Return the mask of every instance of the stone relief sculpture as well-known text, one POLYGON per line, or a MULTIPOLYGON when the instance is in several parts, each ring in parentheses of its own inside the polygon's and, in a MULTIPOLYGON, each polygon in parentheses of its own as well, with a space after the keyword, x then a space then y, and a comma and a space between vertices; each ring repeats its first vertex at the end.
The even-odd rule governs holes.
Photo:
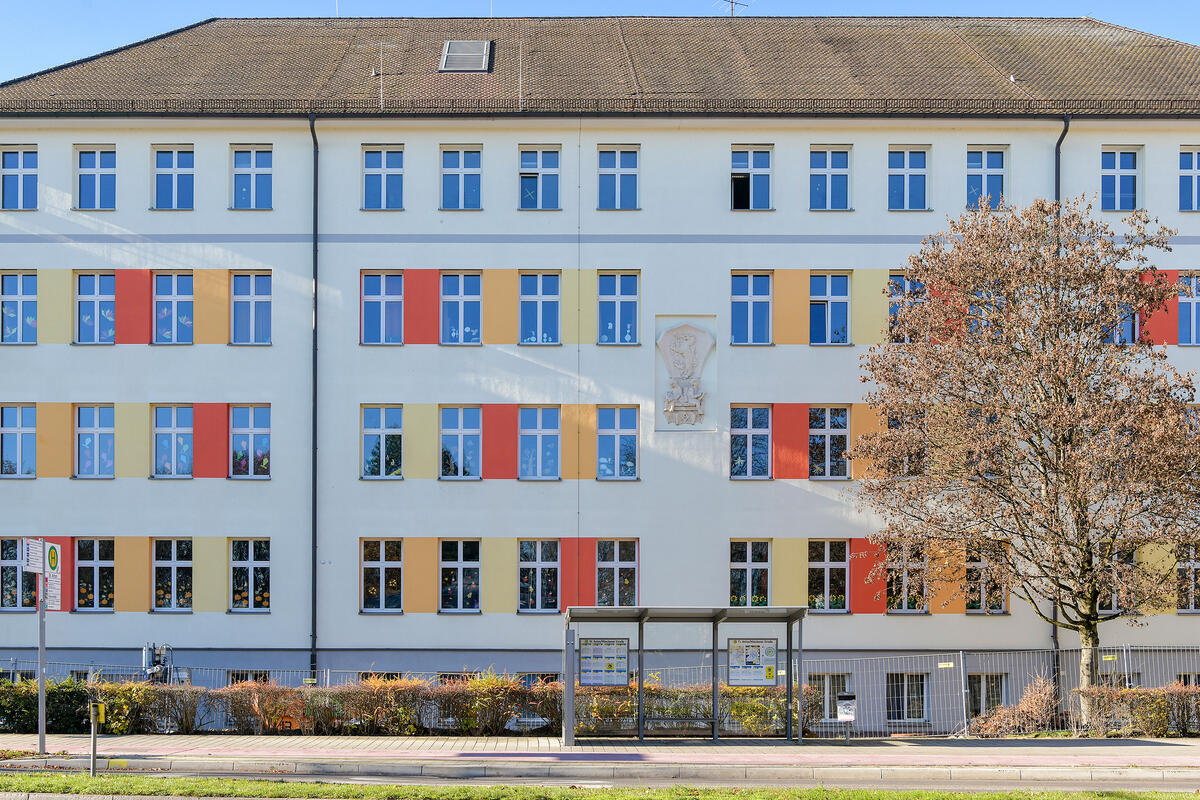
POLYGON ((700 384, 704 364, 715 345, 715 340, 707 331, 690 324, 680 324, 663 332, 657 343, 657 348, 664 359, 670 379, 668 388, 663 399, 665 418, 673 425, 696 425, 703 416, 705 393, 701 391, 700 384))

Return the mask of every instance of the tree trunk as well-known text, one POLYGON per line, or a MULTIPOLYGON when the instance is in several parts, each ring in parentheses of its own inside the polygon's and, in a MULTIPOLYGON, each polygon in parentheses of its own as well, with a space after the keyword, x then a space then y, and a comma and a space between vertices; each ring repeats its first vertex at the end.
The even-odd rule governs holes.
POLYGON ((1091 726, 1093 719, 1094 705, 1093 700, 1088 691, 1094 687, 1098 681, 1099 639, 1097 623, 1091 622, 1083 625, 1079 630, 1081 645, 1079 673, 1080 704, 1081 710, 1081 724, 1086 728, 1091 726))

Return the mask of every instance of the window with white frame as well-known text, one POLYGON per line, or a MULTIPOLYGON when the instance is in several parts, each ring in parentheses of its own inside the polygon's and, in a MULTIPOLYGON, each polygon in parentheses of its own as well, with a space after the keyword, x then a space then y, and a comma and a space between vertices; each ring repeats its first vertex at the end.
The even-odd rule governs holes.
POLYGON ((630 480, 638 478, 638 407, 598 407, 597 412, 597 480, 630 480))
POLYGON ((905 149, 895 148, 889 150, 887 161, 888 210, 927 210, 928 151, 924 149, 905 149))
POLYGON ((235 273, 232 277, 232 286, 231 343, 238 345, 265 345, 271 343, 272 315, 272 278, 270 273, 235 273))
POLYGON ((112 405, 90 406, 76 406, 76 453, 75 478, 110 478, 114 476, 115 458, 114 409, 112 405))
POLYGON ((192 274, 160 273, 154 275, 154 312, 155 316, 154 339, 155 344, 191 344, 193 340, 194 308, 193 291, 193 278, 192 274))
POLYGON ((1178 315, 1179 345, 1200 345, 1200 274, 1184 274, 1179 277, 1178 315))
POLYGON ((115 210, 116 188, 116 154, 113 148, 76 148, 76 171, 77 185, 76 208, 80 210, 115 210))
POLYGON ((596 545, 596 585, 597 589, 596 602, 597 606, 610 607, 623 607, 636 606, 638 602, 638 539, 617 540, 609 539, 599 539, 596 545))
POLYGON ((38 189, 38 152, 35 146, 5 146, 0 146, 0 210, 33 210, 37 209, 38 189))
POLYGON ((810 406, 809 411, 809 478, 831 478, 844 479, 849 477, 848 462, 846 456, 849 434, 849 407, 828 407, 810 406))
POLYGON ((926 612, 927 606, 925 576, 927 561, 920 547, 910 546, 897 554, 895 559, 887 566, 887 609, 892 612, 926 612))
POLYGON ((36 405, 0 405, 0 478, 31 478, 36 476, 36 405))
POLYGON ((973 549, 967 552, 966 569, 966 589, 965 608, 967 613, 984 614, 1003 614, 1006 610, 1005 593, 993 574, 994 565, 985 553, 977 549, 973 549))
POLYGON ((361 344, 401 344, 403 340, 403 274, 399 272, 378 273, 364 272, 361 279, 361 344))
POLYGON ((560 152, 557 148, 551 149, 521 148, 519 152, 519 179, 520 189, 519 208, 523 210, 556 210, 560 208, 559 202, 560 152))
POLYGON ((37 323, 38 319, 37 296, 37 274, 32 272, 25 273, 0 273, 0 344, 35 344, 37 340, 37 323))
POLYGON ((441 152, 442 210, 477 210, 481 208, 481 150, 477 148, 468 149, 450 148, 443 148, 441 152))
POLYGON ((1181 150, 1180 154, 1179 197, 1179 211, 1200 211, 1200 147, 1189 147, 1181 150))
POLYGON ((810 275, 810 343, 815 345, 830 344, 848 344, 850 329, 850 276, 845 274, 826 274, 818 273, 810 275))
POLYGON ((730 409, 730 477, 737 479, 765 479, 771 477, 771 406, 732 405, 730 409))
POLYGON ((115 599, 115 544, 113 538, 105 539, 75 539, 76 555, 76 595, 75 610, 80 611, 113 611, 115 599))
POLYGON ((1005 150, 1000 148, 970 148, 967 152, 967 170, 966 174, 967 208, 976 208, 984 197, 988 197, 989 207, 996 210, 1000 207, 1005 190, 1006 156, 1005 150))
POLYGON ((923 301, 924 293, 924 286, 918 281, 910 279, 903 273, 890 273, 888 279, 889 301, 889 338, 892 343, 909 343, 909 337, 897 331, 898 320, 900 311, 906 306, 923 301))
POLYGON ((234 147, 232 151, 232 208, 236 210, 263 210, 272 208, 273 198, 272 168, 273 152, 270 147, 249 145, 234 147))
POLYGON ((1 538, 0 543, 0 612, 25 611, 35 610, 37 605, 37 574, 24 571, 24 541, 20 538, 1 538))
POLYGON ((191 610, 193 606, 193 592, 192 539, 158 539, 153 542, 154 552, 153 568, 154 576, 154 610, 159 611, 182 611, 191 610))
POLYGON ((361 567, 362 601, 361 608, 362 612, 401 611, 403 607, 402 584, 402 541, 398 539, 364 539, 361 543, 361 567))
POLYGON ((1129 304, 1121 304, 1119 312, 1120 316, 1115 324, 1106 330, 1103 341, 1108 344, 1114 344, 1121 345, 1130 344, 1136 341, 1140 335, 1140 320, 1129 304))
POLYGON ((849 148, 822 148, 810 150, 810 210, 849 210, 849 148))
POLYGON ((730 541, 730 607, 769 606, 770 543, 766 541, 730 541))
POLYGON ((1192 544, 1180 547, 1177 558, 1178 609, 1182 611, 1195 612, 1200 612, 1200 546, 1192 544))
POLYGON ((402 146, 396 145, 363 147, 363 210, 403 210, 404 152, 402 146))
POLYGON ((362 406, 362 450, 363 458, 362 477, 367 479, 398 478, 402 477, 402 419, 403 409, 399 406, 362 406))
POLYGON ((639 196, 638 191, 640 150, 633 146, 619 147, 600 147, 598 154, 598 210, 638 210, 639 196))
POLYGON ((441 458, 440 477, 444 479, 478 479, 481 475, 481 409, 477 407, 441 407, 440 414, 441 458))
POLYGON ((833 673, 817 674, 808 674, 808 683, 821 696, 821 722, 833 722, 837 720, 837 697, 839 693, 846 693, 850 691, 850 675, 833 673))
POLYGON ((230 563, 231 611, 238 612, 269 611, 271 599, 271 544, 269 539, 230 539, 230 563))
POLYGON ((232 406, 230 411, 231 429, 231 478, 270 478, 271 428, 271 409, 269 405, 256 406, 232 406))
POLYGON ((768 147, 735 147, 731 154, 731 210, 768 210, 772 208, 771 178, 772 168, 772 150, 768 147))
POLYGON ((632 345, 638 343, 638 332, 639 274, 635 272, 624 272, 620 273, 599 273, 598 278, 598 345, 632 345))
POLYGON ((886 678, 886 714, 888 722, 916 722, 925 721, 927 717, 927 675, 922 673, 887 673, 886 678))
POLYGON ((815 611, 836 611, 845 612, 848 608, 848 588, 849 542, 845 540, 832 540, 810 539, 808 543, 808 608, 815 611))
POLYGON ((560 450, 561 416, 559 407, 525 407, 519 409, 519 480, 556 479, 560 477, 560 450))
POLYGON ((772 276, 770 272, 756 273, 744 273, 736 272, 731 275, 731 343, 736 345, 759 344, 770 344, 772 340, 772 276))
POLYGON ((561 277, 559 273, 522 273, 519 277, 519 304, 520 344, 560 344, 559 330, 560 288, 561 277))
POLYGON ((193 476, 193 408, 189 404, 179 406, 157 406, 153 408, 154 430, 154 476, 158 478, 184 478, 193 476))
POLYGON ((445 273, 441 273, 441 344, 479 344, 481 323, 481 275, 477 273, 445 273))
POLYGON ((984 674, 968 674, 967 679, 968 705, 968 715, 972 718, 983 716, 994 711, 1006 702, 1005 692, 1006 676, 1002 674, 984 674))
POLYGON ((557 612, 559 608, 559 540, 519 540, 519 611, 528 611, 557 612))
POLYGON ((115 342, 115 323, 116 319, 115 296, 115 275, 111 273, 76 273, 76 344, 111 344, 115 342))
POLYGON ((1132 211, 1139 207, 1138 189, 1139 177, 1139 148, 1126 148, 1115 147, 1103 149, 1101 153, 1101 208, 1105 211, 1132 211))
POLYGON ((480 542, 476 540, 441 540, 440 547, 440 610, 444 612, 476 612, 480 610, 480 542))
POLYGON ((195 184, 194 151, 189 147, 163 147, 154 149, 154 209, 159 210, 192 210, 194 206, 194 188, 195 184))

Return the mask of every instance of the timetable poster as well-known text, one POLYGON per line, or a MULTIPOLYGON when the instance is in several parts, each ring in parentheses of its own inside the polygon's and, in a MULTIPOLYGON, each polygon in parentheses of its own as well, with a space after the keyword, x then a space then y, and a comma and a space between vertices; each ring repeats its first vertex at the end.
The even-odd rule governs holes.
POLYGON ((579 643, 579 677, 581 686, 627 686, 629 682, 629 638, 580 638, 579 643))
POLYGON ((776 676, 777 639, 734 639, 728 640, 729 664, 729 686, 776 686, 776 676))

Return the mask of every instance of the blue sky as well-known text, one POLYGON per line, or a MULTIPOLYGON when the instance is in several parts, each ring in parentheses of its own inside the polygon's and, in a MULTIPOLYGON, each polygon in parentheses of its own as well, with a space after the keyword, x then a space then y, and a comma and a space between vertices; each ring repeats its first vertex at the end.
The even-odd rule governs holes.
MULTIPOLYGON (((0 51, 0 80, 5 80, 119 46, 212 16, 333 16, 336 4, 342 16, 488 16, 489 0, 43 0, 39 2, 2 1, 5 41, 0 51)), ((1011 0, 1002 6, 939 0, 863 0, 834 6, 837 13, 851 15, 964 15, 984 13, 1011 16, 1089 16, 1200 45, 1200 14, 1184 10, 1193 0, 1143 0, 1137 3, 1114 0, 1011 0)), ((709 15, 728 12, 728 5, 718 0, 491 0, 495 16, 584 15, 709 15)), ((832 7, 828 4, 790 0, 742 0, 750 4, 738 13, 756 15, 799 15, 824 13, 832 7)))

